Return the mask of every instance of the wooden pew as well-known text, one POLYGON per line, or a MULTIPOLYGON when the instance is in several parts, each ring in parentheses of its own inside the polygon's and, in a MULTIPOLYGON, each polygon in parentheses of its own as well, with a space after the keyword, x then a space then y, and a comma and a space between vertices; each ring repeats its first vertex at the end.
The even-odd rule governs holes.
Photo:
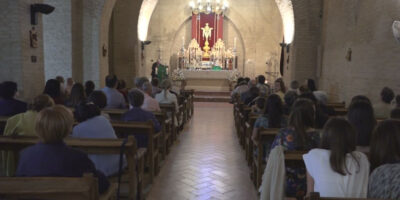
POLYGON ((159 165, 159 161, 160 157, 159 156, 158 145, 161 134, 155 134, 154 126, 152 121, 142 122, 128 122, 116 121, 112 121, 112 125, 116 133, 119 138, 124 138, 127 136, 135 134, 146 135, 148 138, 148 142, 146 150, 146 154, 150 177, 151 184, 156 174, 158 173, 159 165))
POLYGON ((187 104, 186 109, 187 109, 186 113, 187 111, 187 116, 188 120, 191 119, 192 115, 193 115, 194 103, 194 90, 185 90, 183 93, 187 99, 187 104))
MULTIPOLYGON (((167 126, 170 126, 171 122, 171 120, 167 118, 166 113, 162 111, 160 112, 152 112, 155 116, 159 122, 162 128, 161 130, 162 138, 159 145, 161 147, 160 151, 162 154, 162 158, 164 159, 169 151, 170 145, 172 145, 172 141, 170 141, 171 136, 171 132, 167 132, 167 126)), ((112 121, 120 121, 123 114, 129 110, 127 109, 104 109, 103 112, 109 115, 112 121)))
POLYGON ((186 107, 189 119, 190 118, 193 116, 194 110, 194 90, 192 89, 190 90, 181 90, 181 93, 186 97, 188 102, 188 106, 186 107))
POLYGON ((337 116, 342 116, 347 115, 347 109, 343 107, 344 108, 340 108, 336 107, 334 109, 336 113, 337 116))
POLYGON ((245 143, 246 160, 247 160, 249 166, 251 167, 253 163, 253 143, 252 139, 251 139, 254 127, 255 122, 259 116, 260 115, 250 114, 246 123, 245 143))
POLYGON ((73 199, 76 200, 111 200, 116 198, 116 184, 112 184, 107 192, 100 196, 98 190, 97 178, 96 178, 91 174, 84 174, 84 177, 0 177, 0 199, 46 199, 69 200, 73 199))
MULTIPOLYGON (((142 162, 144 153, 141 149, 140 153, 137 149, 136 142, 134 137, 129 137, 125 145, 125 154, 127 162, 127 171, 129 179, 129 199, 135 199, 137 194, 141 194, 141 188, 142 181, 141 181, 143 170, 139 168, 139 174, 136 170, 136 165, 141 162, 142 162)), ((89 154, 115 154, 119 155, 123 141, 122 139, 95 139, 73 138, 67 138, 63 140, 67 145, 81 150, 89 154)), ((11 151, 18 153, 22 149, 35 144, 40 140, 35 137, 30 137, 18 136, 14 137, 6 136, 0 136, 0 150, 11 151)))
POLYGON ((345 108, 345 102, 328 102, 326 105, 333 108, 345 108))
POLYGON ((183 95, 182 94, 178 96, 179 109, 179 113, 178 116, 179 120, 177 120, 182 122, 182 128, 185 125, 188 119, 187 114, 187 108, 185 108, 189 105, 187 105, 188 101, 187 103, 187 98, 183 95))
POLYGON ((251 111, 251 108, 244 104, 240 110, 239 117, 239 137, 240 143, 245 150, 246 148, 246 144, 245 139, 246 141, 246 135, 247 131, 246 122, 251 111))
POLYGON ((266 162, 264 162, 266 157, 265 153, 263 152, 268 150, 264 148, 264 144, 267 143, 272 143, 279 131, 279 128, 272 128, 270 129, 261 129, 259 130, 256 138, 257 142, 257 144, 253 144, 253 149, 257 148, 257 155, 255 156, 253 152, 251 152, 253 157, 252 177, 255 184, 256 188, 259 188, 261 183, 261 179, 264 171, 266 162))
POLYGON ((168 104, 160 104, 160 107, 162 111, 168 114, 169 113, 171 113, 169 117, 169 118, 171 121, 169 128, 167 125, 167 127, 168 131, 171 132, 172 140, 173 141, 175 141, 177 138, 177 127, 175 126, 176 114, 177 116, 175 105, 174 103, 170 103, 168 104))
POLYGON ((305 198, 307 200, 378 200, 378 199, 362 198, 351 198, 335 197, 336 198, 331 197, 327 198, 329 197, 320 197, 320 194, 317 192, 313 192, 309 194, 311 195, 310 196, 305 198))

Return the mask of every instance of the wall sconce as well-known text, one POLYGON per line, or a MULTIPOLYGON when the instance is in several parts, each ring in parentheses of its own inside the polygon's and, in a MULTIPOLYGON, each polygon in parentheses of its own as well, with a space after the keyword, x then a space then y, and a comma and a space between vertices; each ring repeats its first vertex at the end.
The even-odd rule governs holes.
POLYGON ((347 53, 345 59, 346 57, 346 60, 350 62, 352 59, 352 49, 350 48, 348 48, 347 53))
POLYGON ((395 39, 400 43, 400 21, 397 21, 397 20, 393 22, 392 27, 392 31, 395 39))
POLYGON ((151 41, 141 41, 141 48, 143 52, 145 46, 151 44, 151 41))
POLYGON ((103 57, 106 57, 107 55, 107 51, 108 53, 106 45, 104 44, 103 43, 102 52, 103 57))
POLYGON ((289 53, 290 51, 290 44, 282 43, 280 43, 280 45, 281 47, 286 48, 286 52, 289 53))
POLYGON ((56 8, 47 4, 33 4, 30 6, 31 16, 31 24, 33 25, 37 25, 37 13, 48 14, 52 13, 54 10, 56 8))

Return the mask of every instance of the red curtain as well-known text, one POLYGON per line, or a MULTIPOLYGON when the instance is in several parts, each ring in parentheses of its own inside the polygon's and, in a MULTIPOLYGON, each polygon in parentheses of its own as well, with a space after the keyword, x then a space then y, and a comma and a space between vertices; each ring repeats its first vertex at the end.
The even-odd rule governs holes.
POLYGON ((210 48, 212 48, 217 40, 223 38, 223 15, 218 15, 214 13, 207 14, 203 13, 199 13, 201 14, 192 14, 192 39, 196 39, 199 44, 201 48, 203 48, 205 43, 205 38, 203 38, 203 33, 201 28, 204 28, 207 22, 210 28, 213 28, 212 31, 211 37, 209 39, 209 44, 210 48))

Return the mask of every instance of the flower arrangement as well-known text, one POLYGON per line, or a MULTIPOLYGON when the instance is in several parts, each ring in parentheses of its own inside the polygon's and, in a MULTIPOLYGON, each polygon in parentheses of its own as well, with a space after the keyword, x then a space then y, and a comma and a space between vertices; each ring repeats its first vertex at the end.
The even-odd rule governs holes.
POLYGON ((184 81, 185 79, 185 77, 182 69, 176 69, 172 72, 171 79, 174 81, 184 81))
POLYGON ((240 72, 236 69, 232 70, 228 73, 228 78, 229 82, 232 82, 230 83, 237 81, 237 80, 240 76, 240 72))

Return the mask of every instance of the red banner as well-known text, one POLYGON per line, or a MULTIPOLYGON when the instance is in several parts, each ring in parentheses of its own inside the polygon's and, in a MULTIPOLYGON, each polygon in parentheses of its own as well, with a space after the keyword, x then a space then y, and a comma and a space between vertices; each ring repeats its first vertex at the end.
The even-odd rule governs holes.
POLYGON ((208 23, 209 28, 212 28, 211 35, 208 42, 209 42, 209 47, 212 48, 213 46, 219 38, 223 39, 223 15, 218 15, 214 13, 207 14, 203 13, 199 13, 201 14, 192 14, 192 39, 196 39, 202 49, 204 49, 203 48, 205 44, 205 37, 203 37, 203 33, 202 28, 206 27, 206 23, 208 23))

